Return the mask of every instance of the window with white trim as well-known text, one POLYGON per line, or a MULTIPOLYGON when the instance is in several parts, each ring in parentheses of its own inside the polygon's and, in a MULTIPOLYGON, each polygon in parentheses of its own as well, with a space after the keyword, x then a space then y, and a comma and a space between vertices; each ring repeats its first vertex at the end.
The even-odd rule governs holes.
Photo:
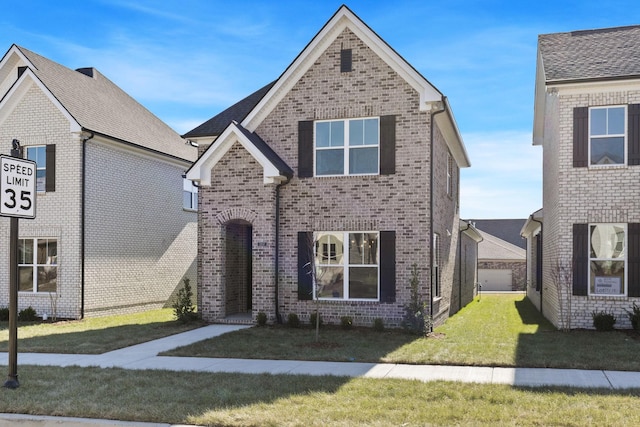
POLYGON ((627 255, 626 240, 627 228, 626 224, 589 224, 589 295, 606 295, 619 296, 626 295, 626 269, 627 255))
POLYGON ((626 152, 627 106, 610 106, 608 107, 591 107, 589 110, 589 165, 593 166, 608 165, 622 165, 626 164, 626 152))
POLYGON ((26 159, 36 162, 36 192, 46 192, 46 180, 47 174, 46 167, 47 163, 46 152, 46 145, 40 146, 30 146, 26 147, 26 159))
POLYGON ((315 296, 320 299, 363 300, 379 300, 379 232, 317 232, 314 237, 315 245, 315 265, 316 285, 315 296))
POLYGON ((191 180, 184 178, 183 181, 183 208, 191 210, 198 210, 198 187, 191 180))
POLYGON ((380 124, 379 118, 368 118, 341 120, 321 121, 315 121, 314 159, 315 171, 315 176, 368 175, 379 175, 379 158, 380 124))
POLYGON ((58 257, 57 250, 57 240, 45 238, 27 238, 18 240, 18 261, 19 291, 24 292, 56 292, 57 288, 58 257))

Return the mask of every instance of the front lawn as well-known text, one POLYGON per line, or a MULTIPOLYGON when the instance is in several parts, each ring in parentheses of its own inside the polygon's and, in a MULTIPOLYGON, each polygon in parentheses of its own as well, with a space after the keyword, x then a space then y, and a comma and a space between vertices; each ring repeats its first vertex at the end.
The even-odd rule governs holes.
MULTIPOLYGON (((83 354, 98 354, 183 332, 204 325, 198 322, 184 323, 176 321, 173 309, 157 309, 134 314, 82 319, 75 321, 45 322, 18 322, 18 352, 62 353, 83 354)), ((8 352, 8 322, 0 322, 0 351, 8 352)))
POLYGON ((344 331, 335 326, 322 329, 319 343, 315 343, 315 331, 309 328, 293 329, 285 326, 259 327, 238 331, 165 353, 176 356, 320 360, 424 364, 444 364, 481 366, 534 367, 627 370, 640 371, 640 342, 637 335, 628 331, 601 332, 589 331, 559 332, 537 312, 534 306, 521 294, 491 294, 475 300, 453 316, 430 337, 418 338, 396 330, 379 333, 367 328, 344 331))

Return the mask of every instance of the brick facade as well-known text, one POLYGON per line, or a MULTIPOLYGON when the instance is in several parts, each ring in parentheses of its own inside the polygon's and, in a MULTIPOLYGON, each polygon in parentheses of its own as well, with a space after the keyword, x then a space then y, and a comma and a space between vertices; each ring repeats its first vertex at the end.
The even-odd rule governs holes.
POLYGON ((225 265, 229 263, 229 225, 237 220, 249 222, 252 228, 252 313, 265 312, 271 322, 276 321, 276 293, 278 297, 277 313, 284 319, 293 312, 306 322, 318 304, 324 322, 338 324, 342 316, 352 316, 355 324, 370 326, 375 318, 383 318, 387 326, 399 326, 409 299, 411 264, 418 264, 421 294, 426 301, 431 299, 430 276, 431 238, 433 230, 440 234, 442 259, 441 272, 442 294, 433 305, 434 320, 442 323, 452 310, 452 294, 456 294, 456 303, 468 300, 474 289, 463 294, 453 287, 458 252, 458 169, 454 170, 452 195, 446 193, 446 165, 449 151, 441 130, 434 127, 434 180, 431 186, 431 112, 419 110, 420 95, 366 44, 347 28, 343 30, 262 121, 255 131, 294 171, 294 178, 280 186, 279 241, 277 290, 275 272, 276 186, 264 184, 261 165, 239 144, 235 144, 211 170, 211 186, 202 186, 199 193, 199 302, 206 320, 222 322, 229 313, 225 307, 232 279, 225 265), (298 299, 298 232, 395 231, 396 293, 394 302, 335 300, 317 302, 298 299), (395 138, 396 173, 389 175, 298 178, 298 121, 375 117, 392 115, 396 118, 395 138), (346 47, 352 50, 353 72, 340 72, 340 51, 346 47), (432 195, 434 199, 434 218, 430 218, 432 195))
MULTIPOLYGON (((190 163, 158 154, 153 154, 119 143, 95 136, 86 143, 85 231, 84 290, 82 254, 82 199, 83 139, 91 136, 89 132, 71 131, 69 119, 41 88, 33 83, 11 110, 1 111, 6 116, 0 124, 0 153, 10 154, 12 140, 16 137, 24 148, 37 145, 55 145, 55 191, 37 194, 36 219, 19 219, 19 238, 49 238, 57 240, 57 292, 18 292, 19 311, 30 306, 41 316, 76 319, 82 317, 131 312, 165 305, 185 277, 190 278, 192 286, 196 287, 196 260, 197 214, 182 209, 182 175, 190 163)), ((8 260, 9 220, 1 218, 0 223, 0 263, 0 283, 9 283, 8 260)), ((8 287, 0 287, 0 307, 8 305, 8 287)))

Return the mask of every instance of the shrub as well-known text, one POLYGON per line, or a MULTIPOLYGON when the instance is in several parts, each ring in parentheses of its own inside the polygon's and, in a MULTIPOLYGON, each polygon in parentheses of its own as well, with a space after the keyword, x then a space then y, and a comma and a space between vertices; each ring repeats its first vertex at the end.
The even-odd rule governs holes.
POLYGON ((195 307, 193 303, 193 293, 191 289, 189 278, 184 278, 184 287, 179 290, 172 306, 177 320, 186 323, 197 319, 197 315, 195 311, 195 307))
POLYGON ((632 311, 625 310, 631 323, 632 327, 636 332, 640 331, 640 307, 634 302, 633 304, 632 311))
POLYGON ((353 322, 353 320, 351 316, 344 316, 342 317, 341 318, 341 325, 342 329, 347 330, 351 329, 353 322))
POLYGON ((373 330, 377 332, 383 332, 384 330, 384 322, 382 318, 375 318, 373 322, 373 330))
POLYGON ((256 319, 257 321, 257 325, 261 327, 266 326, 267 322, 267 314, 263 312, 258 312, 257 315, 256 319))
POLYGON ((431 330, 431 321, 430 317, 426 315, 426 302, 423 302, 419 294, 419 275, 416 262, 412 266, 410 285, 411 287, 411 294, 409 304, 405 305, 405 314, 402 323, 403 328, 408 332, 417 335, 425 335, 431 330))
POLYGON ((3 307, 1 308, 0 309, 0 321, 8 321, 9 319, 9 308, 7 307, 3 307))
POLYGON ((593 324, 597 331, 612 331, 616 322, 616 318, 612 313, 608 313, 604 311, 596 312, 592 312, 593 324))
POLYGON ((36 310, 30 306, 18 312, 18 320, 21 321, 34 321, 38 320, 36 310))
POLYGON ((299 328, 300 326, 300 321, 298 315, 295 313, 289 313, 288 317, 288 321, 287 323, 289 327, 294 328, 299 328))
POLYGON ((315 327, 316 323, 316 315, 318 316, 319 326, 321 326, 323 325, 323 321, 322 316, 318 313, 317 315, 315 312, 310 314, 310 324, 315 327))

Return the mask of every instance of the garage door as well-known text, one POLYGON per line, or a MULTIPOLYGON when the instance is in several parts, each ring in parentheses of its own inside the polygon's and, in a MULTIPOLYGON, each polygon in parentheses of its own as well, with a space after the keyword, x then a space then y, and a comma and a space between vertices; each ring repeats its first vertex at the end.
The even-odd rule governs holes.
POLYGON ((482 286, 481 291, 512 291, 512 269, 478 269, 478 275, 479 281, 482 286))

